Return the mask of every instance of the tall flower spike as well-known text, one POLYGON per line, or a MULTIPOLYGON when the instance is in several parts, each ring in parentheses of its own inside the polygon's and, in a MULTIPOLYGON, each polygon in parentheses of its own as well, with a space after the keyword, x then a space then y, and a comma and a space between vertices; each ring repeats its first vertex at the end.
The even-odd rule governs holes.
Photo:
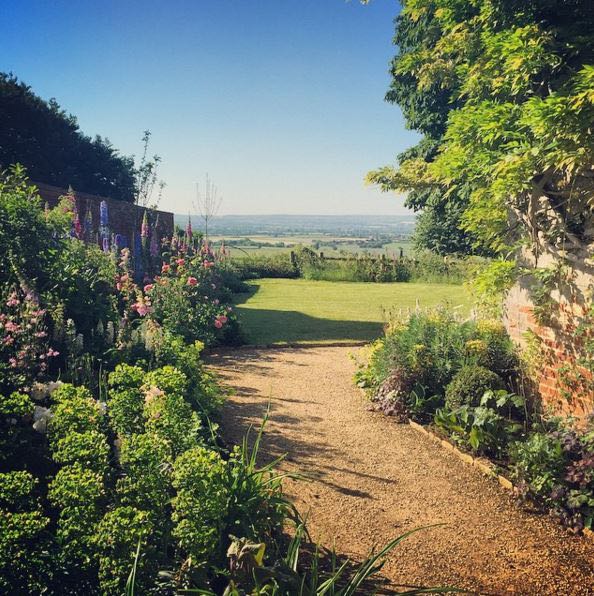
POLYGON ((87 206, 87 210, 85 219, 84 224, 84 233, 87 238, 91 237, 93 229, 93 222, 92 211, 89 204, 87 206))
POLYGON ((100 203, 100 225, 103 226, 108 226, 108 206, 106 201, 102 200, 100 203))
POLYGON ((191 243, 193 231, 192 232, 191 218, 192 217, 188 216, 188 221, 186 229, 186 233, 188 244, 191 243))
POLYGON ((79 239, 83 239, 83 227, 80 220, 79 211, 75 201, 73 201, 73 236, 79 239))
POLYGON ((150 255, 154 258, 159 256, 158 228, 159 224, 159 216, 157 215, 152 231, 150 242, 150 255))
POLYGON ((148 221, 147 212, 145 211, 144 213, 142 222, 141 227, 141 237, 144 238, 148 238, 149 236, 149 225, 148 221))

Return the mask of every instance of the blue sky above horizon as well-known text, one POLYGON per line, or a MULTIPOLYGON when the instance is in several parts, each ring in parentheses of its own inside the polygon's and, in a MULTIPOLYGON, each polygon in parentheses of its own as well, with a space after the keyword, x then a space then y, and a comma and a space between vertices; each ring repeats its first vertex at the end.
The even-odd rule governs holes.
POLYGON ((151 152, 161 155, 160 175, 167 184, 160 207, 180 213, 191 211, 196 181, 203 182, 207 171, 224 197, 221 213, 242 214, 274 213, 319 214, 406 214, 402 198, 365 187, 362 181, 367 170, 393 162, 396 154, 416 142, 417 135, 405 129, 400 109, 383 101, 389 83, 388 64, 395 51, 392 45, 393 21, 400 7, 395 0, 376 0, 364 7, 356 0, 220 0, 130 1, 5 0, 0 4, 1 70, 13 72, 43 98, 55 97, 62 107, 76 116, 85 134, 107 136, 123 154, 140 154, 142 131, 152 130, 151 152))

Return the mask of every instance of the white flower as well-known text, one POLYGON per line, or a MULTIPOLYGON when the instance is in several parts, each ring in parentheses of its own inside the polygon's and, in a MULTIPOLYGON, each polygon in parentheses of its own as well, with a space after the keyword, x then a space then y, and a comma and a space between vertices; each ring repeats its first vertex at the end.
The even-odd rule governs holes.
POLYGON ((44 435, 47 431, 47 425, 49 421, 53 415, 50 409, 43 407, 39 406, 35 406, 33 416, 33 429, 40 433, 44 435))
POLYGON ((41 401, 52 395, 55 390, 63 384, 60 380, 55 382, 50 382, 46 384, 37 382, 34 384, 30 392, 30 397, 35 401, 41 401))

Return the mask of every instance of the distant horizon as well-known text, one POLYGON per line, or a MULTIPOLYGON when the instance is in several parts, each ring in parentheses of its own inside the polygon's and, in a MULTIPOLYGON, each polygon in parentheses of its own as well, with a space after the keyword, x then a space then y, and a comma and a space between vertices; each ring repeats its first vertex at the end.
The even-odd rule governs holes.
MULTIPOLYGON (((382 213, 378 214, 374 213, 305 213, 236 213, 220 214, 212 218, 212 222, 224 217, 317 217, 340 218, 349 218, 362 217, 371 218, 396 217, 400 218, 405 217, 417 217, 416 212, 410 211, 407 213, 382 213)), ((199 214, 173 212, 174 216, 181 217, 188 217, 202 219, 199 214)))

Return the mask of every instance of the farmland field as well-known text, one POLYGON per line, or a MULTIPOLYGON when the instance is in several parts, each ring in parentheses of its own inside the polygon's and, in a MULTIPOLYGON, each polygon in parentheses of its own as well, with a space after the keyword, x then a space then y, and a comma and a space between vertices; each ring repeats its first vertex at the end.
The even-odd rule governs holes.
POLYGON ((397 316, 400 309, 415 309, 417 301, 421 307, 430 307, 446 303, 463 314, 467 313, 470 307, 470 299, 464 287, 444 284, 404 283, 364 283, 277 279, 262 279, 250 282, 251 293, 237 295, 236 306, 248 343, 260 345, 278 343, 295 343, 304 342, 327 343, 371 340, 381 336, 383 326, 390 318, 390 314, 397 316))
MULTIPOLYGON (((381 247, 363 248, 355 241, 347 242, 343 239, 337 243, 327 239, 322 240, 318 238, 305 240, 288 237, 281 239, 269 237, 265 240, 261 238, 250 237, 249 240, 259 244, 243 244, 241 239, 224 240, 232 257, 240 259, 248 256, 261 255, 273 255, 286 253, 301 245, 323 253, 327 256, 339 256, 343 254, 372 254, 376 255, 387 254, 391 256, 398 256, 401 247, 404 255, 410 255, 412 251, 412 243, 408 240, 389 242, 381 247), (286 246, 277 246, 273 244, 283 242, 286 246)), ((213 242, 221 239, 212 237, 213 242)))

